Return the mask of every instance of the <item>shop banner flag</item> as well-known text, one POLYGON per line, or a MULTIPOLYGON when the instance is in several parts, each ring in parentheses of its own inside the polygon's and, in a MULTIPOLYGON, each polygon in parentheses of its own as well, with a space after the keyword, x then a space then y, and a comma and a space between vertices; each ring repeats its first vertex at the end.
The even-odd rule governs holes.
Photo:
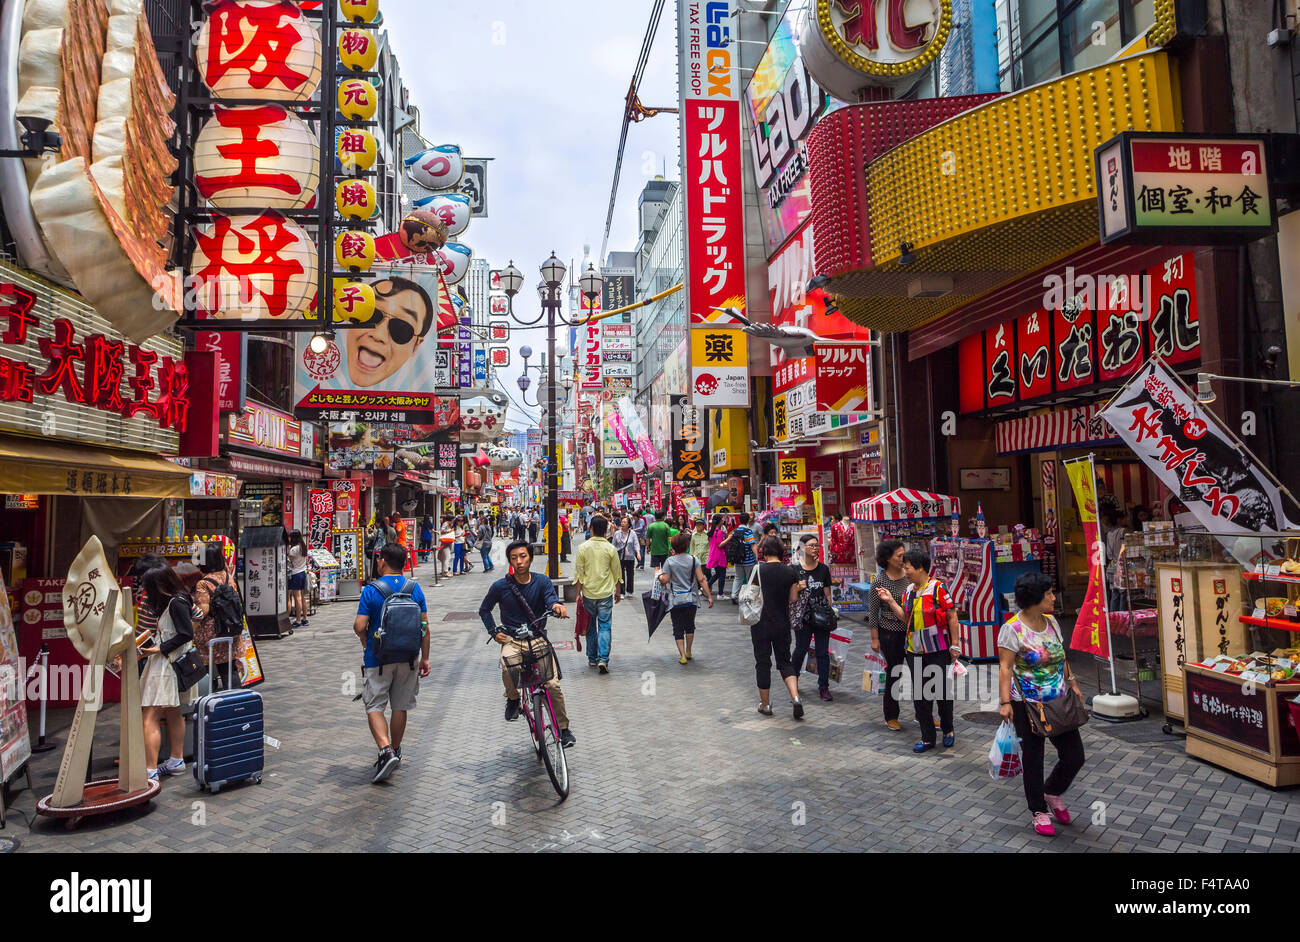
POLYGON ((1110 658, 1109 634, 1106 617, 1104 566, 1099 527, 1093 459, 1089 458, 1064 462, 1075 496, 1084 534, 1084 545, 1088 548, 1089 574, 1087 590, 1076 621, 1070 645, 1073 650, 1085 651, 1106 659, 1110 658))
POLYGON ((825 547, 825 521, 822 488, 818 486, 813 493, 815 517, 817 522, 817 527, 819 547, 819 561, 826 562, 825 547))
POLYGON ((1281 547, 1262 546, 1259 534, 1294 529, 1283 510, 1279 488, 1230 431, 1196 399, 1195 395, 1159 362, 1154 360, 1123 387, 1102 414, 1114 431, 1189 510, 1244 565, 1253 566, 1262 552, 1281 556, 1281 547))

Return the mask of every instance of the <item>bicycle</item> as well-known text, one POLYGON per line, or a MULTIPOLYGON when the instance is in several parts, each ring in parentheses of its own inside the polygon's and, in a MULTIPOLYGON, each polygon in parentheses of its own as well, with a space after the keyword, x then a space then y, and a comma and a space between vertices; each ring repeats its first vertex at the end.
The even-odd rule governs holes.
MULTIPOLYGON (((526 649, 517 653, 503 656, 502 660, 520 694, 520 711, 527 720, 531 740, 538 759, 543 762, 553 786, 562 801, 569 794, 569 780, 566 755, 546 683, 553 679, 562 679, 562 673, 553 648, 546 638, 538 636, 518 637, 516 632, 515 640, 526 645, 526 649)), ((497 632, 512 634, 507 629, 497 626, 497 632)))

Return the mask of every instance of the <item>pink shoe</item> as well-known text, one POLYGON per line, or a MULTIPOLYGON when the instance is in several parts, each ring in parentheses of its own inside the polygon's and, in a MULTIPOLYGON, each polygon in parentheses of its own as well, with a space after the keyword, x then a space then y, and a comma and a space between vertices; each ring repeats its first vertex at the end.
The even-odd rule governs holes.
POLYGON ((1049 815, 1045 813, 1033 813, 1033 823, 1035 831, 1039 834, 1045 836, 1055 836, 1056 833, 1049 815))
POLYGON ((1061 797, 1052 795, 1044 795, 1045 799, 1053 815, 1060 824, 1067 825, 1071 823, 1071 816, 1061 797))

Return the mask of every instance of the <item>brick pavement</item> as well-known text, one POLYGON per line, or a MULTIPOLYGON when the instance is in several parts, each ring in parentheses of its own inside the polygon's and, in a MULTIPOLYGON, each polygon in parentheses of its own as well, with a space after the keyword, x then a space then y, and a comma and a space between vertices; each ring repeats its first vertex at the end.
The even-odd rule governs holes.
MULTIPOLYGON (((505 724, 496 653, 477 619, 442 620, 446 612, 474 612, 490 580, 480 569, 431 589, 431 566, 419 573, 430 602, 433 667, 408 730, 403 767, 383 786, 368 784, 374 748, 351 683, 359 683, 359 647, 350 629, 354 603, 329 604, 291 638, 259 643, 269 680, 262 687, 270 745, 263 784, 201 794, 189 775, 168 781, 150 809, 83 823, 75 832, 42 819, 28 832, 19 813, 9 824, 25 851, 239 850, 246 851, 392 850, 955 851, 1290 851, 1300 847, 1300 792, 1276 792, 1185 756, 1180 740, 1159 735, 1157 718, 1149 741, 1127 742, 1096 721, 1082 731, 1089 759, 1069 798, 1078 822, 1050 840, 1031 833, 1019 783, 994 783, 985 772, 993 727, 962 718, 979 705, 959 702, 956 748, 914 756, 915 726, 891 733, 881 720, 879 699, 859 690, 865 630, 859 631, 833 704, 816 699, 815 678, 804 679, 808 717, 794 722, 784 692, 774 691, 775 718, 758 716, 748 633, 729 603, 700 611, 695 662, 680 666, 667 623, 648 644, 639 600, 617 606, 610 675, 588 670, 584 653, 563 649, 564 688, 578 745, 569 751, 571 796, 558 804, 544 771, 531 753, 523 723, 505 724)), ((116 752, 116 711, 109 709, 97 729, 97 772, 104 773, 116 752)), ((33 771, 40 796, 51 789, 61 751, 36 758, 33 771)), ((35 797, 19 792, 13 805, 31 819, 35 797)), ((553 625, 552 640, 572 642, 571 621, 553 625)), ((61 739, 70 716, 59 714, 53 733, 61 739)))

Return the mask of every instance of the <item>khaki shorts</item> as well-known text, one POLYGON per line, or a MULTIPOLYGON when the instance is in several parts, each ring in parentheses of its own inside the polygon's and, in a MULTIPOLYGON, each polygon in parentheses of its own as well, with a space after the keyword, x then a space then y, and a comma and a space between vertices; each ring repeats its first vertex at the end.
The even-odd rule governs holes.
POLYGON ((390 707, 395 711, 409 711, 416 706, 419 683, 418 671, 406 663, 384 665, 381 672, 381 668, 363 668, 363 702, 367 712, 383 712, 390 707))

